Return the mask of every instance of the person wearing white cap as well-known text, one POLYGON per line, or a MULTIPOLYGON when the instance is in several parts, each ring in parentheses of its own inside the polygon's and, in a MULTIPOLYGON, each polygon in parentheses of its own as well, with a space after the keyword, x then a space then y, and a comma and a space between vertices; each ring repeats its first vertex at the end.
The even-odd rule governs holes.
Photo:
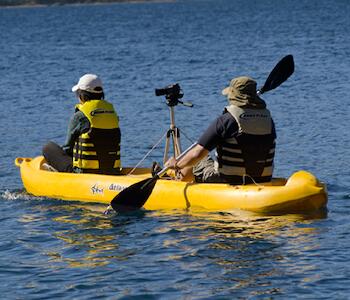
POLYGON ((50 142, 43 147, 43 154, 48 164, 58 171, 63 172, 91 173, 110 174, 119 174, 121 169, 120 156, 120 146, 121 134, 119 126, 119 118, 112 104, 104 100, 104 93, 101 79, 96 74, 86 74, 79 79, 77 84, 72 87, 72 92, 74 92, 79 100, 79 104, 76 105, 74 114, 69 124, 67 138, 65 144, 61 147, 54 142, 50 142))
POLYGON ((222 94, 228 98, 229 105, 225 107, 223 114, 216 119, 207 129, 199 139, 196 146, 187 153, 182 159, 178 161, 174 158, 170 158, 166 164, 170 169, 174 169, 183 181, 209 182, 216 183, 243 184, 253 182, 266 182, 270 181, 272 177, 276 135, 274 123, 265 103, 257 94, 257 85, 255 81, 249 77, 243 76, 231 80, 230 85, 222 91, 222 94), (209 156, 209 152, 216 149, 216 162, 209 156))

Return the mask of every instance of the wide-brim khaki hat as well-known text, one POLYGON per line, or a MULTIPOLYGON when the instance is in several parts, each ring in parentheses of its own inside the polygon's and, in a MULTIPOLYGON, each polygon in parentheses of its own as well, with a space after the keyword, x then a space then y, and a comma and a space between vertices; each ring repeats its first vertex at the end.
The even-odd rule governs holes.
POLYGON ((243 76, 232 79, 229 86, 222 90, 222 94, 228 98, 229 103, 238 106, 248 106, 260 108, 261 107, 266 107, 265 101, 260 98, 257 93, 257 83, 251 78, 246 76, 243 76))

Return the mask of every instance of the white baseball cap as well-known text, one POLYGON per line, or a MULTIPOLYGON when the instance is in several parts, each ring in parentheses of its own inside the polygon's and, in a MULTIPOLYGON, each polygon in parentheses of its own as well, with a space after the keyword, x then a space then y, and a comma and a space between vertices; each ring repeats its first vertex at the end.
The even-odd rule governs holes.
POLYGON ((97 93, 103 93, 103 88, 101 79, 98 76, 94 74, 84 74, 79 80, 77 84, 72 87, 72 92, 76 92, 78 90, 83 90, 88 92, 97 93))

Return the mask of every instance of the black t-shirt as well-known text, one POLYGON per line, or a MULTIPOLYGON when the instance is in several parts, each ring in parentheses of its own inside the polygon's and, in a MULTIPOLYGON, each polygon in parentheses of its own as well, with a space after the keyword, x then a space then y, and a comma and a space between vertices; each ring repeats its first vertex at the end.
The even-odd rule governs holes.
MULTIPOLYGON (((238 132, 239 128, 237 123, 233 116, 228 112, 226 112, 220 116, 209 125, 209 126, 199 139, 197 144, 199 144, 209 151, 214 150, 220 142, 228 138, 231 138, 236 136, 238 132)), ((272 132, 276 137, 275 129, 273 121, 272 122, 272 132)))
POLYGON ((209 151, 214 150, 219 143, 225 139, 233 137, 237 134, 238 130, 238 125, 236 121, 229 112, 226 112, 220 116, 209 125, 209 126, 199 139, 197 144, 199 144, 209 151))

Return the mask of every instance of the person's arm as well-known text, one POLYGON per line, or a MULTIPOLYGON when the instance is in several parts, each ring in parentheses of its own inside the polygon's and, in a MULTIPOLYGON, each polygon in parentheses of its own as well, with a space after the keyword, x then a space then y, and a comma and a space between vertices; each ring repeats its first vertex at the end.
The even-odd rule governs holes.
POLYGON ((185 168, 186 167, 192 167, 197 163, 208 155, 209 151, 199 144, 198 144, 188 152, 182 159, 178 161, 173 157, 171 158, 166 162, 166 166, 170 168, 171 169, 180 170, 185 168))
POLYGON ((65 143, 62 147, 62 148, 68 155, 72 156, 73 154, 73 148, 76 141, 81 134, 88 131, 90 128, 90 123, 83 113, 79 111, 77 111, 72 117, 69 124, 67 132, 67 135, 65 143))
POLYGON ((171 169, 175 169, 179 171, 183 174, 187 174, 188 169, 193 167, 197 163, 209 154, 209 152, 215 148, 217 144, 218 140, 217 130, 218 128, 218 122, 219 118, 212 122, 209 126, 198 140, 198 144, 185 155, 182 159, 178 161, 173 157, 168 160, 165 165, 171 169))
POLYGON ((171 168, 181 172, 182 175, 188 179, 191 177, 192 169, 193 166, 208 155, 210 151, 214 150, 222 139, 229 137, 237 133, 238 127, 236 121, 228 114, 230 113, 225 113, 212 122, 199 139, 198 141, 198 145, 191 150, 179 161, 172 157, 168 161, 165 165, 171 168))

